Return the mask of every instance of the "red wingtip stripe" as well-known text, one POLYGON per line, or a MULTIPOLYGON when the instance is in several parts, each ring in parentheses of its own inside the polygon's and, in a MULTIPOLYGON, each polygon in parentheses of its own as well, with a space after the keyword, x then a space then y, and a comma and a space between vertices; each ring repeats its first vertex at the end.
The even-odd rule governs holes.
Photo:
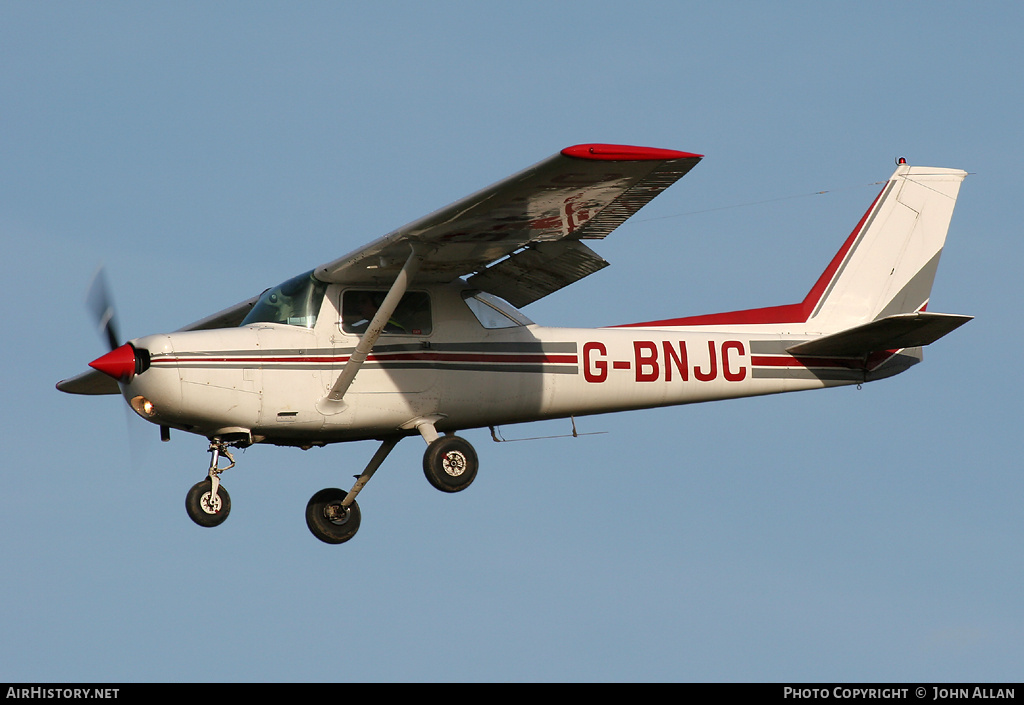
POLYGON ((582 144, 569 147, 561 151, 562 155, 577 158, 594 160, 627 161, 689 159, 699 159, 704 155, 672 150, 623 145, 601 144, 582 144))

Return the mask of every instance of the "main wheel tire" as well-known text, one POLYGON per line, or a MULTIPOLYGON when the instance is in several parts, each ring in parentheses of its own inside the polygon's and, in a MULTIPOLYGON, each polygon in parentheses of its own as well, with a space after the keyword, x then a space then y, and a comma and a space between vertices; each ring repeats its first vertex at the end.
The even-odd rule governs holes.
POLYGON ((478 466, 478 459, 473 447, 468 441, 456 436, 441 436, 429 444, 423 458, 424 474, 432 486, 441 491, 451 493, 458 492, 468 487, 476 477, 478 466))
POLYGON ((346 508, 341 508, 341 503, 348 493, 346 491, 334 488, 328 488, 318 492, 308 501, 306 511, 306 523, 312 534, 321 541, 331 544, 345 543, 357 533, 361 521, 361 516, 358 504, 354 501, 346 508))
POLYGON ((188 492, 186 498, 186 510, 190 518, 197 524, 204 527, 215 527, 224 522, 228 516, 231 508, 230 496, 223 485, 219 486, 216 497, 212 497, 212 481, 208 478, 193 486, 188 492))

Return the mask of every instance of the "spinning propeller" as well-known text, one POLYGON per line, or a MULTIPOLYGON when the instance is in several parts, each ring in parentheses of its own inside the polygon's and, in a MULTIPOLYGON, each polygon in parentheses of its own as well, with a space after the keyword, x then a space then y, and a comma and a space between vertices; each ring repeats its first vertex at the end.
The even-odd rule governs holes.
POLYGON ((93 316, 99 332, 111 351, 89 363, 89 366, 120 381, 130 381, 133 377, 148 368, 149 356, 147 351, 135 348, 130 343, 120 344, 117 330, 115 309, 106 281, 105 271, 101 266, 94 277, 87 293, 86 303, 93 316))
POLYGON ((94 275, 86 296, 86 304, 95 319, 99 332, 107 343, 110 350, 114 350, 120 346, 115 319, 115 311, 106 281, 105 269, 101 266, 94 275))
MULTIPOLYGON (((93 278, 86 294, 86 305, 96 324, 98 332, 110 351, 90 362, 89 366, 121 382, 127 382, 150 366, 148 350, 136 348, 129 343, 121 343, 117 326, 116 310, 108 287, 104 268, 100 266, 93 278)), ((130 408, 125 406, 126 422, 130 460, 130 466, 134 468, 143 465, 142 459, 147 443, 141 435, 142 427, 129 419, 133 414, 130 408)), ((161 437, 166 435, 162 430, 161 437)))

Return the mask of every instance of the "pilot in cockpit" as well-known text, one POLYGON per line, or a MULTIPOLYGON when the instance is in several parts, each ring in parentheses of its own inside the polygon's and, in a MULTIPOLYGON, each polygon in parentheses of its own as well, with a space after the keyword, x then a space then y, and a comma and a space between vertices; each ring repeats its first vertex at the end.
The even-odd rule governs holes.
MULTIPOLYGON (((345 293, 342 318, 344 332, 362 334, 366 330, 386 296, 384 292, 358 291, 349 291, 345 293)), ((406 333, 406 329, 396 318, 393 313, 383 328, 383 333, 406 333)))

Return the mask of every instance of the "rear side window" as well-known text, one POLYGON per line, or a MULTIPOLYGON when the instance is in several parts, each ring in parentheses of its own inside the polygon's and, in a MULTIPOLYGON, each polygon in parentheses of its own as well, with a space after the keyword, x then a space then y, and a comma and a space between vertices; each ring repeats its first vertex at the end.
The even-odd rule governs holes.
POLYGON ((502 299, 481 291, 469 290, 463 293, 463 299, 483 327, 489 329, 505 328, 529 325, 533 322, 502 299))

